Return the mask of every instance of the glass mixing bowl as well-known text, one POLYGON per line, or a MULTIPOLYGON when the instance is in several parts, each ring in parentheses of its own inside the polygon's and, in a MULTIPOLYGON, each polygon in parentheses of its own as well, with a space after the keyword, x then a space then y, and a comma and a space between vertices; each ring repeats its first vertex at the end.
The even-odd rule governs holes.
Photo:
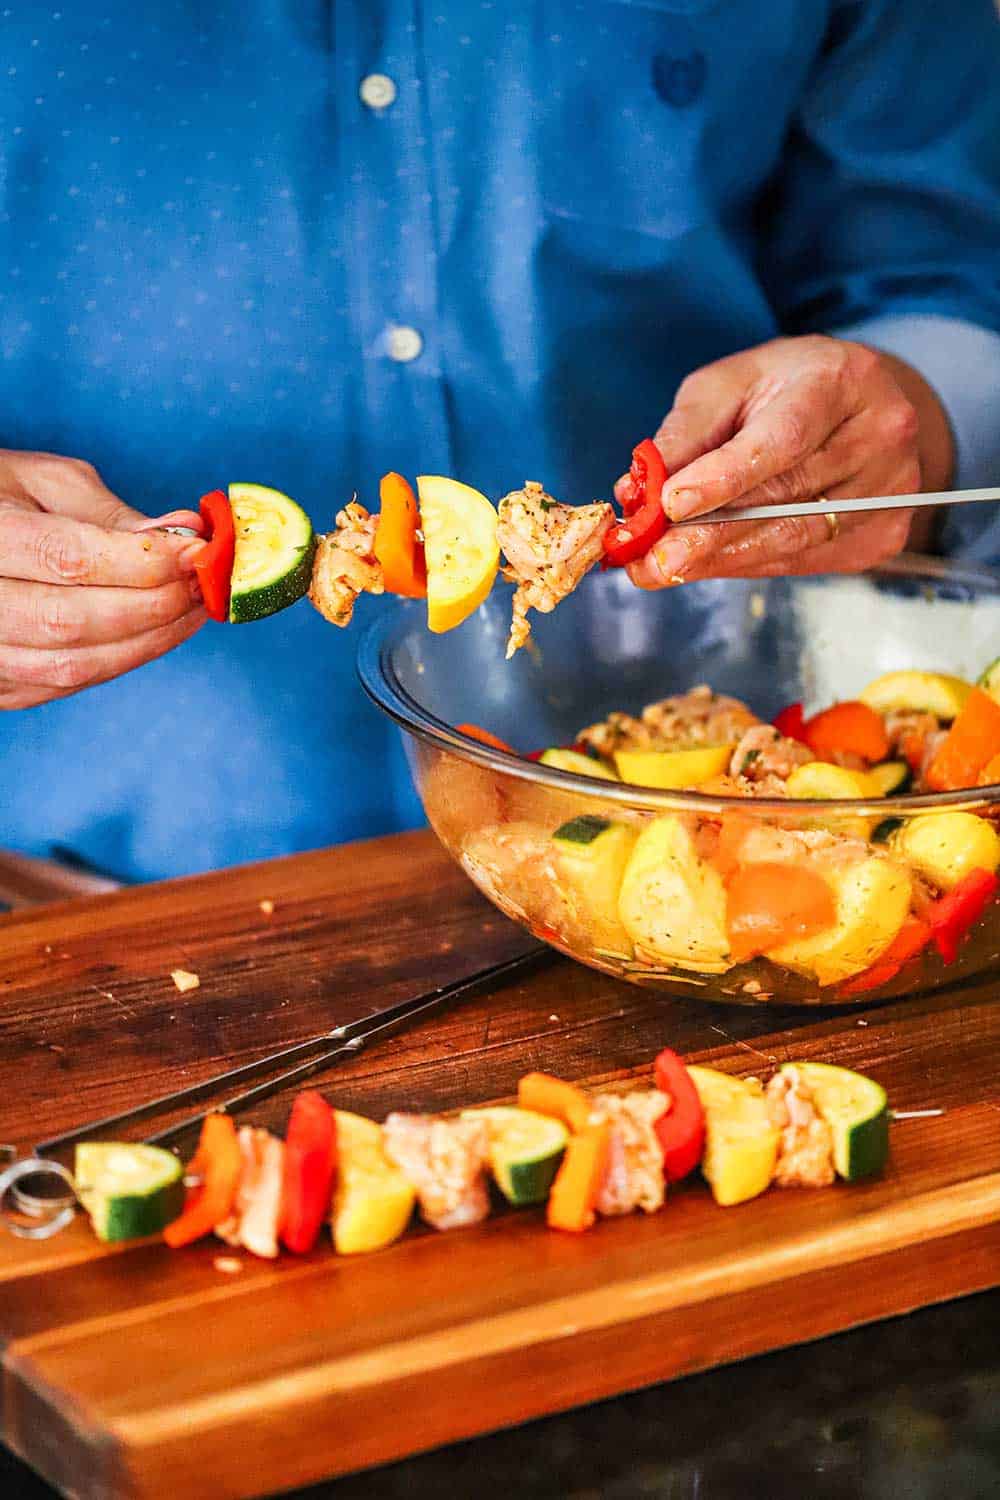
POLYGON ((1000 902, 991 905, 947 966, 931 945, 892 975, 873 969, 918 894, 900 834, 916 821, 958 811, 1000 819, 1000 786, 943 794, 907 795, 864 801, 752 800, 653 790, 573 774, 489 748, 456 732, 457 723, 479 724, 522 752, 574 743, 579 730, 618 709, 636 714, 648 703, 701 684, 742 699, 767 721, 786 703, 803 700, 808 712, 856 695, 872 678, 894 669, 917 668, 974 678, 1000 651, 1000 574, 923 558, 903 558, 867 577, 704 582, 656 593, 639 592, 618 570, 590 576, 552 615, 533 616, 533 641, 510 662, 503 660, 510 615, 509 590, 501 586, 461 629, 437 637, 427 632, 423 604, 404 604, 378 621, 362 640, 358 670, 367 693, 405 732, 407 753, 429 822, 446 848, 502 912, 580 962, 636 983, 707 998, 792 1005, 841 1004, 924 992, 996 971, 1000 954, 1000 902), (715 867, 702 854, 737 818, 771 842, 786 835, 815 850, 816 868, 830 877, 837 892, 837 925, 823 938, 787 945, 769 957, 734 966, 726 949, 724 888, 715 867), (852 840, 851 876, 842 882, 823 847, 843 848, 842 839, 852 840), (553 840, 555 831, 580 818, 605 820, 616 832, 597 842, 591 820, 553 840))

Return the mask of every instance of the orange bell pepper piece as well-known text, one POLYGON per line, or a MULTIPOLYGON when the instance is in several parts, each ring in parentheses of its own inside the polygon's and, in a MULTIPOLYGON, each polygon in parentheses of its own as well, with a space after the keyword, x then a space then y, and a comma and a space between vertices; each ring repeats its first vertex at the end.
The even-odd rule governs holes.
POLYGON ((166 1227, 163 1236, 166 1243, 173 1248, 179 1248, 208 1234, 228 1216, 239 1184, 242 1167, 242 1156, 234 1122, 228 1115, 210 1113, 203 1122, 198 1148, 188 1168, 190 1175, 202 1178, 201 1184, 192 1190, 181 1215, 166 1227))
POLYGON ((591 1109, 590 1101, 582 1091, 571 1084, 543 1072, 532 1072, 521 1078, 518 1088, 518 1103, 521 1108, 560 1119, 574 1132, 581 1132, 588 1127, 591 1109))
POLYGON ((457 731, 485 745, 514 755, 519 754, 510 745, 486 729, 471 723, 461 723, 455 726, 457 731))
POLYGON ((743 962, 783 944, 812 936, 831 927, 837 918, 833 893, 828 883, 812 869, 800 863, 772 861, 743 865, 732 875, 727 887, 727 923, 731 953, 735 963, 743 962))
POLYGON ((571 1138, 551 1189, 547 1207, 548 1227, 581 1233, 593 1224, 596 1216, 595 1207, 607 1169, 610 1146, 610 1124, 605 1121, 586 1128, 571 1138))
POLYGON ((389 472, 380 481, 380 499, 381 507, 375 534, 374 554, 381 567, 385 591, 408 598, 426 598, 427 576, 423 545, 418 538, 419 514, 415 495, 407 481, 399 473, 389 472))
POLYGON ((879 714, 865 703, 858 701, 847 701, 838 703, 807 720, 802 728, 802 738, 821 760, 830 760, 838 753, 852 753, 873 765, 889 756, 890 746, 883 720, 879 714))
POLYGON ((934 755, 926 774, 927 783, 933 790, 940 791, 970 788, 977 785, 979 774, 993 758, 1000 754, 1000 704, 981 689, 973 688, 947 735, 934 755))
POLYGON ((1000 752, 992 757, 979 774, 978 781, 978 786, 986 786, 1000 783, 1000 752))

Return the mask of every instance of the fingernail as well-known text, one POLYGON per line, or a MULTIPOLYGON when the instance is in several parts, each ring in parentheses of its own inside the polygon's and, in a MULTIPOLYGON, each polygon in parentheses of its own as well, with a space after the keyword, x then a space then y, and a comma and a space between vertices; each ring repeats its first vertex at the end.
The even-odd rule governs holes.
POLYGON ((673 586, 684 581, 684 574, 691 561, 693 551, 685 538, 668 536, 655 545, 647 557, 647 561, 655 571, 661 586, 673 586))
POLYGON ((139 525, 134 529, 139 532, 154 530, 158 531, 170 528, 183 528, 199 534, 203 528, 201 520, 197 513, 187 510, 176 510, 158 517, 150 518, 139 525))
POLYGON ((702 497, 701 492, 694 489, 682 489, 674 491, 668 491, 666 502, 667 515, 673 520, 678 520, 697 512, 702 506, 702 497))

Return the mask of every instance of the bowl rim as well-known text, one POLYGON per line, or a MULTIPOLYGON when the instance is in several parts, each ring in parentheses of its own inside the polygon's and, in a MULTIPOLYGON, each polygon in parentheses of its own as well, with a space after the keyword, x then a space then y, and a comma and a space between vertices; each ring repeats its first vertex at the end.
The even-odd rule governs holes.
MULTIPOLYGON (((372 702, 402 728, 421 742, 503 775, 560 791, 641 811, 686 812, 719 816, 739 807, 750 815, 781 814, 786 818, 809 809, 885 818, 935 810, 968 810, 988 804, 1000 804, 1000 784, 948 792, 913 793, 874 799, 809 799, 728 797, 692 791, 665 791, 563 771, 484 744, 466 736, 419 704, 401 683, 392 666, 391 652, 412 622, 415 604, 404 602, 369 625, 359 642, 356 670, 363 689, 372 702)), ((904 553, 859 576, 907 578, 978 585, 1000 595, 1000 571, 980 565, 904 553)))

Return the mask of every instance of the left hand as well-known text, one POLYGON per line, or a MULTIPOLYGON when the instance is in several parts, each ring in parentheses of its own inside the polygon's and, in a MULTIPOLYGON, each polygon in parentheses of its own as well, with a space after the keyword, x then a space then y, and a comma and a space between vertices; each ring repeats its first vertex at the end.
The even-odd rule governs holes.
MULTIPOLYGON (((922 465, 921 424, 927 400, 936 406, 929 425, 950 445, 946 421, 929 387, 909 367, 866 346, 822 335, 778 339, 721 360, 690 375, 679 388, 674 405, 655 436, 670 475, 661 497, 669 518, 677 520, 728 506, 746 507, 805 500, 919 492, 926 477, 922 465)), ((899 552, 907 545, 914 511, 899 510, 858 516, 785 518, 769 522, 738 522, 671 529, 649 554, 628 568, 634 584, 648 589, 701 578, 865 571, 899 552)), ((628 488, 627 475, 615 486, 619 500, 628 488)), ((950 447, 942 472, 950 469, 950 447)))

